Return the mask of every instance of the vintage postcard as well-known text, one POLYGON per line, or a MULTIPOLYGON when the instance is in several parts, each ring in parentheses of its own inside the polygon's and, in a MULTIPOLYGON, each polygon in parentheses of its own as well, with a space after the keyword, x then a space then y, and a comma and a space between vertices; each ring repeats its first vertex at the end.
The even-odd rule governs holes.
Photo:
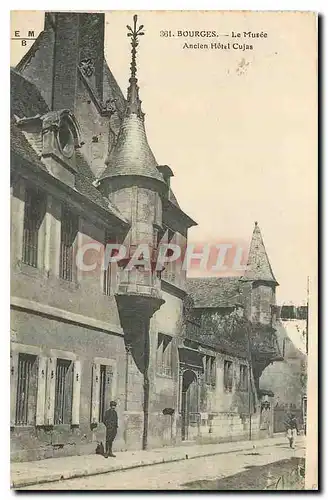
POLYGON ((317 62, 317 14, 309 12, 203 11, 143 11, 71 12, 11 11, 11 287, 10 392, 11 488, 18 490, 318 490, 317 433, 317 62))

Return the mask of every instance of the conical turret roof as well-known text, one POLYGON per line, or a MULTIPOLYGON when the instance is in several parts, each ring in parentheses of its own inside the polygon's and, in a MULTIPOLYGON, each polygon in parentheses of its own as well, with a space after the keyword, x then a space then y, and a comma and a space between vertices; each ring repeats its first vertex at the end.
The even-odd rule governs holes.
POLYGON ((278 284, 272 270, 266 250, 264 244, 259 226, 257 222, 255 222, 255 226, 253 232, 246 269, 242 280, 262 281, 270 281, 278 284))
POLYGON ((110 178, 127 175, 133 175, 149 177, 160 181, 164 183, 164 179, 157 168, 157 163, 148 143, 143 120, 137 114, 131 113, 123 118, 122 124, 118 136, 116 143, 109 156, 107 166, 100 179, 110 178))
POLYGON ((137 29, 137 16, 135 15, 133 19, 134 23, 133 28, 128 25, 128 34, 131 38, 132 51, 131 74, 127 95, 127 101, 125 113, 117 139, 116 143, 111 152, 108 159, 106 167, 99 180, 123 176, 141 176, 157 180, 165 184, 164 178, 157 168, 158 164, 152 152, 147 140, 144 121, 144 114, 141 109, 141 101, 139 98, 139 89, 136 76, 137 71, 136 60, 136 49, 139 43, 138 37, 144 35, 143 28, 143 24, 137 29))

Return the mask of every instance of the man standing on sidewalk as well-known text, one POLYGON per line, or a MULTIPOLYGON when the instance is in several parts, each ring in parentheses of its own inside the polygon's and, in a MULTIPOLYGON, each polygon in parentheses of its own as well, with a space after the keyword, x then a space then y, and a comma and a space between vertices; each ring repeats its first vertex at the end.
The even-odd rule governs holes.
POLYGON ((295 416, 293 413, 289 413, 287 417, 286 424, 287 437, 289 441, 290 447, 290 448, 294 448, 295 439, 299 432, 298 431, 297 421, 295 416))
POLYGON ((111 457, 115 457, 112 451, 112 445, 117 433, 118 423, 118 418, 116 410, 117 403, 114 401, 110 401, 110 407, 105 411, 104 418, 104 423, 106 427, 106 441, 105 458, 111 457))

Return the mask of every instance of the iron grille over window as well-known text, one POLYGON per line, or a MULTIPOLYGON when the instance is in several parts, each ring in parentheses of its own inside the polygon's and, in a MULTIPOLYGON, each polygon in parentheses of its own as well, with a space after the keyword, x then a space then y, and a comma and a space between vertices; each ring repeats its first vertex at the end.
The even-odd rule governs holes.
POLYGON ((57 359, 55 393, 55 397, 54 424, 70 424, 72 420, 72 409, 73 387, 73 362, 69 360, 57 359))
POLYGON ((63 211, 61 225, 61 246, 60 269, 60 275, 62 279, 69 281, 73 281, 74 248, 74 244, 75 240, 78 230, 78 217, 74 214, 68 209, 64 207, 63 211))
POLYGON ((109 399, 111 392, 112 371, 110 366, 100 365, 100 384, 99 407, 99 422, 104 422, 104 416, 105 412, 109 405, 109 399))
POLYGON ((31 418, 31 411, 34 415, 36 391, 36 375, 35 370, 36 360, 36 356, 25 354, 19 354, 18 363, 17 391, 16 394, 16 412, 15 421, 16 425, 26 425, 33 424, 33 418, 31 418))
POLYGON ((224 361, 224 385, 225 389, 230 391, 232 390, 233 382, 233 366, 231 361, 226 361, 228 360, 224 361))
POLYGON ((248 367, 245 365, 240 365, 240 390, 245 391, 247 391, 248 387, 248 367))
POLYGON ((22 258, 23 262, 36 268, 38 264, 38 245, 39 231, 45 212, 45 196, 36 189, 29 188, 26 189, 25 202, 24 222, 23 239, 23 253, 22 258))
POLYGON ((172 376, 172 337, 159 333, 158 336, 157 359, 157 373, 163 375, 172 376))

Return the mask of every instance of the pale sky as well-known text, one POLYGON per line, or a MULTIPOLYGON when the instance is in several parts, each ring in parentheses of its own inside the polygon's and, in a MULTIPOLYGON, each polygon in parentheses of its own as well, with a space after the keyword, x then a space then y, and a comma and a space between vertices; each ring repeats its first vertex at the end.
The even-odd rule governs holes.
MULTIPOLYGON (((279 284, 276 301, 300 303, 305 300, 307 274, 315 287, 317 262, 317 125, 316 22, 313 14, 289 12, 282 13, 238 12, 169 12, 143 11, 138 13, 140 23, 145 25, 145 36, 141 37, 138 56, 138 76, 149 144, 159 164, 168 164, 173 171, 172 187, 182 209, 199 223, 189 231, 189 238, 196 242, 237 240, 250 241, 255 221, 258 221, 273 271, 279 284), (267 32, 267 38, 243 39, 238 43, 253 44, 253 51, 209 49, 183 49, 184 43, 233 43, 232 32, 267 32), (213 30, 230 36, 221 38, 183 38, 177 36, 178 30, 213 30), (171 30, 175 37, 160 37, 160 30, 171 30)), ((108 64, 125 94, 128 85, 130 54, 129 40, 126 35, 126 24, 131 24, 134 12, 114 11, 106 14, 106 32, 105 53, 108 64)), ((11 37, 18 30, 34 29, 37 35, 43 27, 43 12, 29 11, 12 14, 11 37)), ((15 65, 29 48, 13 40, 11 64, 15 65)))

